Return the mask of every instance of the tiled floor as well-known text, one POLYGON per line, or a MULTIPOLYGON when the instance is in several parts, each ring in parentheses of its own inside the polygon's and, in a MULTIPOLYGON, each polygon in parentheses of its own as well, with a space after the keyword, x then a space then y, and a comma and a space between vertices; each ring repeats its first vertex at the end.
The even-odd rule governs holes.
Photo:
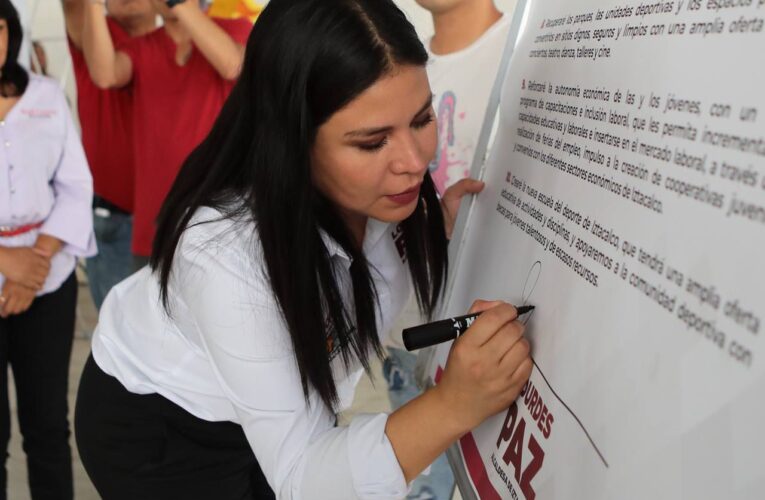
MULTIPOLYGON (((74 406, 74 399, 81 372, 90 350, 89 334, 96 322, 96 313, 86 285, 81 285, 79 298, 77 327, 70 369, 69 393, 70 413, 74 406)), ((7 462, 8 472, 8 499, 13 500, 30 500, 27 484, 25 459, 21 446, 21 439, 15 419, 15 398, 11 388, 11 408, 14 415, 11 442, 9 448, 10 457, 7 462)), ((376 375, 374 384, 367 376, 361 381, 357 389, 354 403, 344 417, 360 412, 374 412, 389 411, 390 407, 385 389, 385 383, 381 376, 380 366, 378 362, 372 369, 376 375)), ((72 447, 74 463, 75 496, 76 500, 96 500, 100 498, 90 482, 80 462, 73 438, 72 447)))

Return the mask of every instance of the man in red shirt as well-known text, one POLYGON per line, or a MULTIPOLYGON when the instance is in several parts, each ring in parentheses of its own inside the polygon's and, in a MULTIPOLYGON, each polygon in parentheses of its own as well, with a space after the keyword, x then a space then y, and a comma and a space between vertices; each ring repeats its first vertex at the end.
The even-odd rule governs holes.
POLYGON ((99 88, 132 88, 134 103, 135 143, 135 197, 132 251, 144 264, 151 253, 155 218, 183 161, 209 132, 240 71, 246 42, 253 24, 243 19, 229 20, 209 18, 201 9, 197 0, 151 0, 164 21, 164 26, 146 36, 134 39, 121 47, 116 47, 109 33, 103 5, 97 0, 92 0, 86 9, 83 43, 85 56, 92 79, 99 88))
MULTIPOLYGON (((131 89, 102 90, 92 83, 82 50, 82 32, 86 3, 82 0, 62 0, 78 96, 77 101, 82 133, 82 141, 94 181, 94 228, 99 251, 98 255, 88 259, 86 268, 92 297, 98 309, 110 288, 134 271, 131 249, 134 175, 133 142, 133 105, 131 89)), ((132 38, 145 35, 156 29, 157 17, 150 0, 109 0, 107 25, 115 44, 120 48, 132 38)))

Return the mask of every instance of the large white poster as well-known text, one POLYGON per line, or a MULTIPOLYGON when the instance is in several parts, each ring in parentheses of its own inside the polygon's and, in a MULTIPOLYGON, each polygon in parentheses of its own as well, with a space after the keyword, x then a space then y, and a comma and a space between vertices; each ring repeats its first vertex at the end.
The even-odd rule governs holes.
MULTIPOLYGON (((503 88, 499 131, 484 177, 488 184, 471 211, 446 314, 463 315, 475 297, 537 305, 527 327, 536 367, 523 394, 513 406, 461 440, 460 449, 474 489, 481 498, 600 499, 765 499, 765 346, 762 322, 765 306, 765 0, 671 0, 667 1, 531 0, 503 88)), ((432 370, 436 379, 445 363, 448 347, 439 348, 432 370)))

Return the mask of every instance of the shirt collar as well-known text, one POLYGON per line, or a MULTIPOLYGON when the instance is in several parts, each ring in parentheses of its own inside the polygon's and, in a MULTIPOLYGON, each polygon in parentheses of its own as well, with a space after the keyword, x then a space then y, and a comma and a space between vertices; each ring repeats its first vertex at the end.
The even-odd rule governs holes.
POLYGON ((367 223, 363 245, 364 252, 368 255, 379 243, 390 227, 392 223, 385 222, 375 219, 369 218, 367 223))
MULTIPOLYGON (((379 244, 386 232, 390 228, 391 223, 381 221, 373 218, 369 218, 366 225, 365 234, 363 245, 363 252, 367 255, 379 244)), ((352 264, 352 259, 337 241, 332 238, 327 232, 320 228, 319 233, 328 252, 331 258, 337 256, 347 261, 348 265, 352 264)))
POLYGON ((350 262, 351 260, 350 258, 340 244, 335 240, 323 229, 319 228, 319 232, 323 242, 328 252, 330 257, 338 256, 350 262))

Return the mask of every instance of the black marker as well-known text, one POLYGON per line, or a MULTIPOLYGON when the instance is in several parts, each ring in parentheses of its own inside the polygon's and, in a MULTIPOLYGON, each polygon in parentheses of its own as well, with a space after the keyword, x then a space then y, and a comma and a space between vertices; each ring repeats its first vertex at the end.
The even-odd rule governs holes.
MULTIPOLYGON (((409 328, 403 330, 403 341, 407 350, 411 351, 456 339, 467 330, 481 313, 476 313, 433 322, 431 323, 409 328)), ((517 315, 520 316, 534 310, 536 306, 528 305, 517 307, 517 315)))

